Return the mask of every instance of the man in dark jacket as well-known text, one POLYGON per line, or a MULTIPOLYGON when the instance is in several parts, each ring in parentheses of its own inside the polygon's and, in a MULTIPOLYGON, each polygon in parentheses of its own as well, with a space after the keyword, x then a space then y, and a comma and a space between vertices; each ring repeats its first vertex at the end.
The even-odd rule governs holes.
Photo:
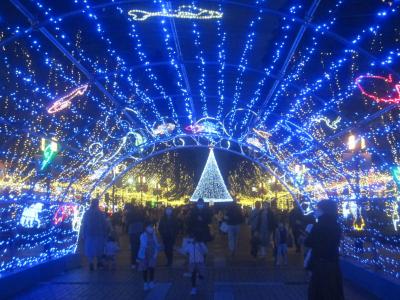
POLYGON ((238 237, 241 223, 242 224, 244 220, 244 219, 241 208, 238 206, 236 202, 233 202, 228 208, 224 219, 228 226, 228 240, 229 248, 231 256, 234 256, 237 247, 238 237))
POLYGON ((209 225, 212 221, 212 213, 205 205, 204 201, 201 197, 197 202, 196 206, 191 209, 187 222, 187 230, 190 235, 196 236, 199 242, 208 242, 212 240, 210 232, 209 225))
POLYGON ((300 208, 295 201, 295 206, 289 215, 289 225, 291 229, 293 236, 294 241, 296 248, 296 252, 299 253, 301 252, 301 246, 299 240, 301 234, 304 230, 303 218, 304 218, 303 214, 300 208))
POLYGON ((174 216, 172 207, 168 206, 165 210, 165 213, 160 220, 158 229, 162 239, 164 247, 164 251, 167 259, 167 267, 171 266, 173 262, 173 250, 179 229, 179 224, 178 219, 174 216))
POLYGON ((339 264, 339 247, 341 236, 341 228, 337 221, 337 207, 336 203, 330 200, 326 200, 318 203, 316 214, 318 221, 313 227, 309 235, 305 240, 305 246, 311 248, 311 255, 310 268, 312 273, 309 285, 309 291, 308 299, 313 300, 340 300, 344 299, 343 289, 342 276, 339 264))
POLYGON ((139 249, 140 243, 140 236, 143 231, 144 227, 145 219, 145 214, 143 210, 139 207, 135 207, 132 205, 128 205, 127 207, 126 222, 128 230, 128 234, 130 239, 131 251, 131 268, 134 269, 136 268, 136 261, 139 249))

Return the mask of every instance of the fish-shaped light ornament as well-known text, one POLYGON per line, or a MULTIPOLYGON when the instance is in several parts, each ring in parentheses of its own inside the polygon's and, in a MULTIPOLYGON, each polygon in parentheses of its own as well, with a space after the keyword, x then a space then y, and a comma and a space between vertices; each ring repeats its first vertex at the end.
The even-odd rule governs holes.
POLYGON ((171 18, 192 19, 218 19, 222 18, 223 14, 222 12, 217 11, 198 8, 194 6, 183 5, 178 8, 179 9, 173 10, 149 11, 134 9, 130 10, 128 13, 132 18, 133 20, 138 21, 144 21, 151 17, 167 17, 171 18))
POLYGON ((63 96, 55 101, 46 111, 50 114, 54 114, 63 110, 71 106, 72 102, 73 99, 84 94, 88 88, 89 84, 84 84, 74 89, 66 95, 63 96))
POLYGON ((371 99, 379 103, 380 102, 396 104, 400 104, 400 83, 395 84, 393 81, 392 75, 388 75, 388 77, 374 75, 370 75, 362 75, 356 78, 355 82, 357 86, 360 90, 362 94, 371 99), (375 84, 386 85, 387 89, 386 90, 386 94, 379 95, 379 92, 372 88, 377 85, 375 84))

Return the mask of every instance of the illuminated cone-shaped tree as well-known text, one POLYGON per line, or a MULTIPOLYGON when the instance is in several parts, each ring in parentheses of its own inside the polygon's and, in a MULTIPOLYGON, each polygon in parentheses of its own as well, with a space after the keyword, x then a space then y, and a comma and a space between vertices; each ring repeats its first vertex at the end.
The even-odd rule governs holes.
POLYGON ((233 200, 227 189, 216 161, 213 150, 211 148, 208 159, 203 171, 200 179, 194 193, 191 198, 191 201, 196 201, 200 198, 202 198, 207 202, 224 202, 233 201, 233 200))

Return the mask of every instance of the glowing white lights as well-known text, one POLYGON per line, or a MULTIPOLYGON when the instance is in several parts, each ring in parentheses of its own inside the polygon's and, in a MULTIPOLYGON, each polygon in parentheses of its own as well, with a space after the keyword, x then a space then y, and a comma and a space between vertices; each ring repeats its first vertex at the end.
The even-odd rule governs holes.
POLYGON ((215 158, 213 149, 211 149, 205 166, 200 179, 196 188, 190 200, 192 201, 196 201, 200 198, 203 198, 207 202, 229 202, 233 200, 227 189, 215 158))
POLYGON ((88 84, 84 84, 72 90, 71 92, 64 96, 56 100, 47 110, 49 114, 54 114, 63 110, 71 106, 72 102, 73 99, 84 94, 88 88, 88 84))
POLYGON ((223 13, 218 11, 209 10, 195 7, 196 6, 191 6, 181 5, 177 10, 173 10, 169 11, 165 9, 161 11, 154 11, 156 12, 134 9, 130 10, 128 13, 132 18, 133 20, 138 21, 144 21, 152 17, 164 17, 186 19, 199 19, 203 20, 210 19, 219 19, 223 17, 223 13))
POLYGON ((360 137, 357 139, 355 135, 351 134, 352 135, 349 135, 347 143, 348 149, 348 150, 352 151, 359 150, 357 149, 362 150, 366 149, 366 142, 364 137, 360 137))
POLYGON ((36 228, 40 228, 41 222, 39 218, 39 213, 42 211, 43 207, 43 203, 38 202, 29 206, 24 208, 23 211, 22 215, 20 219, 20 225, 26 228, 32 228, 36 226, 36 228))
POLYGON ((341 118, 340 116, 336 118, 336 119, 332 121, 328 118, 324 116, 320 116, 322 117, 318 117, 313 120, 316 123, 324 122, 326 125, 327 126, 332 129, 335 130, 338 128, 338 124, 341 120, 341 118))
POLYGON ((354 201, 347 201, 342 203, 342 207, 341 208, 343 217, 346 219, 350 217, 352 217, 354 220, 357 216, 357 203, 354 201))
POLYGON ((168 135, 172 133, 175 130, 176 126, 176 125, 172 123, 164 123, 166 124, 161 124, 155 127, 152 131, 153 135, 157 136, 164 135, 168 135))
POLYGON ((187 131, 194 134, 204 133, 205 134, 214 134, 216 135, 227 134, 223 124, 221 122, 214 118, 210 117, 206 117, 198 120, 198 121, 191 125, 186 126, 185 129, 187 131))

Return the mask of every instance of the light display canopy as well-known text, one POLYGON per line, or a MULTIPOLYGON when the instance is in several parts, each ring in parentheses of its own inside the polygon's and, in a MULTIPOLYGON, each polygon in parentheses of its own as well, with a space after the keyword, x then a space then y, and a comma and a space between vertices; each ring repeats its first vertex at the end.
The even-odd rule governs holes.
MULTIPOLYGON (((87 1, 14 0, 2 2, 0 26, 0 167, 1 213, 7 216, 0 221, 1 228, 21 233, 28 245, 47 248, 45 255, 24 260, 21 264, 29 266, 73 252, 80 222, 88 201, 95 195, 101 197, 132 167, 153 156, 176 149, 206 147, 230 152, 247 158, 275 177, 300 205, 304 213, 311 215, 316 202, 332 198, 339 203, 341 220, 347 238, 342 248, 345 254, 367 264, 376 266, 392 276, 400 278, 398 261, 388 265, 399 252, 399 200, 397 179, 391 175, 391 167, 400 165, 400 74, 399 3, 391 1, 372 0, 366 5, 359 5, 359 1, 284 1, 248 0, 226 1, 87 1), (386 250, 380 257, 370 253, 368 237, 373 237, 377 248, 386 250), (60 248, 52 233, 69 241, 68 247, 60 248), (56 142, 57 146, 46 143, 43 149, 38 149, 43 139, 56 142), (351 135, 354 147, 347 143, 351 135), (19 209, 13 211, 13 202, 19 209)), ((0 275, 17 267, 23 253, 0 267, 0 275)), ((16 241, 12 239, 0 245, 0 253, 7 253, 8 245, 16 241)))

